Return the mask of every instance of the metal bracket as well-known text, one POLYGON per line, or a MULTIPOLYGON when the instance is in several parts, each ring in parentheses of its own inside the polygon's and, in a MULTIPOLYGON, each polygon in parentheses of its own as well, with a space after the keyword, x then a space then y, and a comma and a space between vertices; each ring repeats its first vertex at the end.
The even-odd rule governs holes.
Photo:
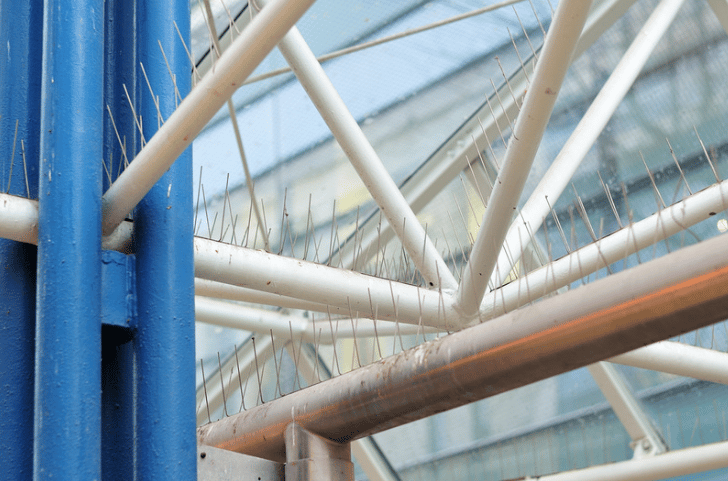
POLYGON ((113 251, 103 250, 102 255, 102 311, 101 318, 102 324, 126 328, 134 328, 136 324, 135 266, 135 259, 133 255, 127 255, 113 251))
POLYGON ((290 423, 285 430, 286 459, 285 476, 286 481, 354 481, 354 467, 351 461, 351 444, 341 444, 311 433, 295 423, 290 423))
POLYGON ((248 479, 256 479, 262 481, 284 481, 284 468, 282 464, 259 458, 208 446, 200 445, 197 449, 197 481, 228 481, 248 479))
POLYGON ((588 367, 590 373, 612 407, 616 415, 627 431, 633 441, 629 444, 634 453, 632 458, 636 459, 653 456, 668 451, 667 447, 659 433, 654 427, 649 417, 638 400, 634 396, 623 377, 611 364, 604 362, 599 362, 588 367))

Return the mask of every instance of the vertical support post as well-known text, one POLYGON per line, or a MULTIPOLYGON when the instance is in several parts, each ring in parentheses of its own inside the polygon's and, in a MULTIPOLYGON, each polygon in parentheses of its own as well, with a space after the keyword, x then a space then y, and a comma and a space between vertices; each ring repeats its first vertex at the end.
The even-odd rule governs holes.
MULTIPOLYGON (((3 475, 9 479, 28 480, 32 478, 33 428, 33 382, 34 363, 36 262, 37 250, 35 246, 0 238, 0 284, 2 291, 0 298, 0 386, 4 386, 0 394, 0 450, 3 454, 3 475)), ((40 125, 40 88, 42 53, 42 36, 38 35, 42 28, 42 1, 34 0, 27 2, 9 2, 0 9, 0 45, 7 46, 0 51, 0 92, 4 92, 0 100, 0 192, 37 199, 38 181, 37 171, 40 125), (25 150, 28 184, 26 188, 22 157, 25 150)))
POLYGON ((311 480, 324 481, 354 481, 354 468, 351 459, 351 449, 350 444, 340 444, 311 433, 295 423, 291 423, 286 427, 285 434, 286 461, 285 472, 285 480, 290 481, 307 481, 311 480))
MULTIPOLYGON (((138 148, 136 126, 127 96, 127 91, 133 104, 136 98, 136 0, 105 0, 104 76, 104 107, 103 118, 104 136, 103 160, 105 164, 103 175, 104 192, 123 169, 125 158, 132 159, 138 148)), ((134 479, 135 393, 135 362, 134 344, 129 330, 115 326, 102 325, 102 382, 102 472, 105 479, 134 479)))
MULTIPOLYGON (((192 202, 192 157, 188 148, 140 202, 134 214, 137 268, 138 329, 135 340, 137 351, 137 476, 146 479, 196 479, 194 327, 194 292, 192 202)), ((144 68, 153 92, 153 97, 143 73, 138 77, 139 101, 145 139, 149 140, 175 109, 177 104, 176 89, 183 96, 189 92, 191 80, 189 61, 175 29, 175 22, 188 43, 190 28, 189 0, 164 1, 146 0, 138 5, 138 60, 144 68), (175 77, 171 79, 166 60, 175 77), (162 118, 158 118, 157 102, 162 118)))
POLYGON ((102 106, 103 84, 103 0, 46 0, 44 10, 39 185, 39 201, 34 444, 34 475, 36 479, 64 478, 101 479, 100 448, 101 425, 100 392, 101 282, 102 106))

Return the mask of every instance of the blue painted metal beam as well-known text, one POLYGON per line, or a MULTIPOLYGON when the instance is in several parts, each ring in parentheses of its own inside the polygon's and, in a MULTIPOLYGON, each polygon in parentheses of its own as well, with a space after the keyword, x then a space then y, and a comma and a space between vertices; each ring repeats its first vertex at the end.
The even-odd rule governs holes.
MULTIPOLYGON (((115 252, 104 251, 102 270, 103 285, 102 306, 102 363, 101 367, 102 385, 102 471, 104 479, 134 479, 135 466, 134 445, 136 433, 134 420, 136 387, 135 348, 133 341, 133 325, 136 319, 133 298, 135 288, 133 275, 135 258, 115 252)), ((105 0, 104 78, 104 159, 103 190, 105 191, 122 170, 125 161, 131 161, 139 147, 137 130, 130 103, 136 108, 138 64, 136 54, 136 0, 105 0)))
POLYGON ((101 288, 101 231, 103 84, 103 43, 104 27, 103 0, 46 0, 44 15, 40 158, 38 272, 36 335, 34 473, 35 479, 100 479, 101 475, 101 288))
MULTIPOLYGON (((0 452, 3 468, 2 477, 15 480, 32 480, 34 354, 35 321, 36 247, 0 238, 0 366, 0 452)), ((0 174, 0 191, 26 197, 37 198, 37 171, 40 124, 40 88, 42 49, 42 1, 35 0, 27 2, 3 2, 0 7, 0 57, 0 174), (27 163, 23 169, 23 146, 27 163)))
MULTIPOLYGON (((189 148, 143 199, 134 213, 137 267, 138 330, 136 335, 138 384, 137 405, 137 475, 146 479, 196 479, 194 327, 194 292, 192 204, 192 160, 189 148)), ((138 5, 138 59, 143 65, 154 93, 159 100, 160 112, 164 120, 176 109, 175 87, 160 48, 160 44, 176 78, 176 87, 183 97, 190 89, 191 67, 173 22, 177 24, 189 44, 189 0, 154 1, 146 0, 138 5)), ((140 112, 144 120, 144 138, 150 139, 159 126, 157 107, 143 76, 139 81, 140 112)))

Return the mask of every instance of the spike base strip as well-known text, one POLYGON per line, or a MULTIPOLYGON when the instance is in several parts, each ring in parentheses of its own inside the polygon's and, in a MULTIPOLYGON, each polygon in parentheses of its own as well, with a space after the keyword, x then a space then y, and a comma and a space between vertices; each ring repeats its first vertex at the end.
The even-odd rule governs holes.
POLYGON ((405 324, 401 325, 394 323, 380 320, 377 326, 368 319, 353 319, 353 325, 350 317, 332 320, 337 326, 333 333, 327 318, 321 316, 319 325, 305 317, 285 314, 275 311, 259 309, 233 303, 216 300, 196 295, 195 302, 195 314, 197 322, 250 331, 265 335, 271 332, 278 337, 290 339, 292 335, 297 339, 302 339, 307 342, 330 344, 340 339, 398 335, 415 335, 425 333, 436 333, 436 329, 405 324))
POLYGON ((463 272, 457 295, 457 305, 463 312, 475 314, 478 310, 510 224, 518 206, 519 199, 567 70, 570 65, 576 45, 586 21, 591 1, 565 0, 559 3, 534 72, 534 76, 525 98, 502 162, 501 168, 486 207, 481 226, 470 254, 470 258, 463 272))
POLYGON ((728 181, 723 181, 688 197, 683 200, 638 222, 571 253, 538 269, 519 279, 489 293, 485 296, 481 306, 481 318, 487 319, 515 309, 553 292, 628 256, 686 229, 728 208, 728 181))
POLYGON ((103 218, 102 224, 104 235, 110 234, 188 146, 220 108, 285 34, 312 4, 314 0, 275 0, 255 18, 216 63, 214 70, 204 77, 151 139, 104 195, 102 204, 103 218))
POLYGON ((375 318, 381 320, 397 320, 404 323, 425 325, 447 329, 461 324, 460 315, 454 309, 452 296, 438 291, 422 289, 414 286, 300 260, 208 240, 195 238, 195 276, 201 278, 338 307, 349 312, 358 313, 360 317, 375 318))
POLYGON ((728 266, 716 262, 704 253, 726 250, 724 239, 716 238, 546 300, 485 323, 419 346, 376 363, 313 386, 224 420, 197 429, 199 443, 282 462, 285 458, 283 434, 286 426, 293 422, 332 440, 347 442, 485 398, 717 322, 728 317, 728 266), (647 284, 668 271, 673 271, 671 284, 638 296, 634 295, 634 286, 647 284))

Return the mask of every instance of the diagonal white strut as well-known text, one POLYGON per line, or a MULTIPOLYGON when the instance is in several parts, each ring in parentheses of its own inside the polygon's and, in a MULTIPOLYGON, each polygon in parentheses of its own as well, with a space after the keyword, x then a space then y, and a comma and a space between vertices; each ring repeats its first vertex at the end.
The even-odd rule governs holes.
MULTIPOLYGON (((677 14, 685 0, 663 0, 655 9, 642 28, 561 150, 521 210, 519 217, 512 224, 505 239, 504 248, 498 257, 498 265, 509 265, 516 262, 520 256, 525 243, 529 240, 529 232, 537 232, 550 209, 564 190, 584 158, 631 87, 648 59, 677 14)), ((493 276, 492 280, 495 286, 499 286, 508 276, 508 271, 498 273, 499 277, 493 276)))
POLYGON ((273 0, 266 11, 256 17, 218 61, 214 70, 206 75, 189 94, 102 197, 102 229, 104 235, 110 235, 149 190, 191 143, 212 117, 273 48, 277 42, 311 5, 314 0, 273 0))
MULTIPOLYGON (((430 286, 435 286, 455 290, 457 282, 400 191, 324 71, 297 28, 293 27, 281 40, 278 47, 339 144, 401 241, 403 246, 413 262, 430 286)), ((266 12, 267 6, 261 12, 266 12)))
POLYGON ((506 234, 517 208, 519 199, 556 99, 587 17, 592 1, 578 0, 562 0, 558 6, 544 44, 533 78, 511 136, 500 171, 487 205, 481 227, 472 249, 470 259, 464 270, 457 294, 457 305, 462 312, 472 315, 477 313, 506 234))

